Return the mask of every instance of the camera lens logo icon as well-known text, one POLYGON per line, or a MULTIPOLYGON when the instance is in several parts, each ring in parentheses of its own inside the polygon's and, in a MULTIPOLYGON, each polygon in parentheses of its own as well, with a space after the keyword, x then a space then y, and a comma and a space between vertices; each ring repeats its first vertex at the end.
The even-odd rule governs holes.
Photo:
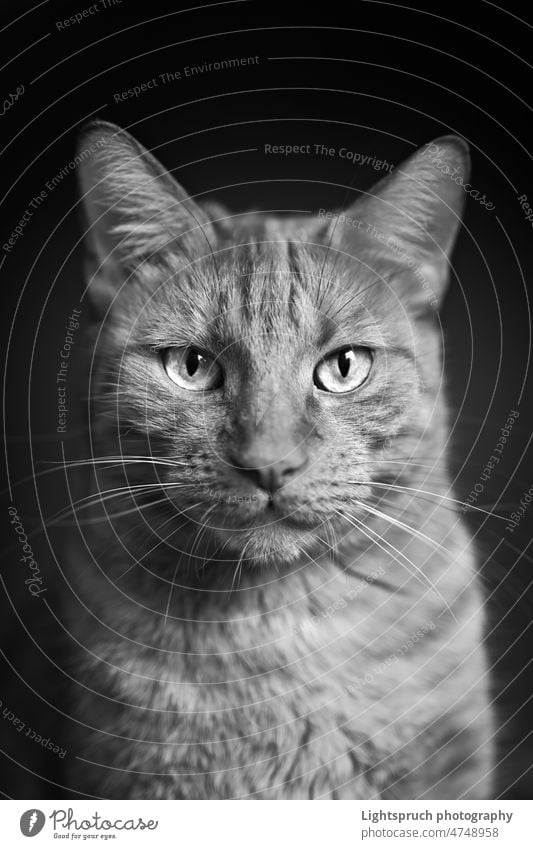
POLYGON ((20 819, 20 828, 23 835, 29 837, 36 836, 41 831, 45 824, 46 819, 44 813, 37 809, 30 809, 23 813, 20 819))

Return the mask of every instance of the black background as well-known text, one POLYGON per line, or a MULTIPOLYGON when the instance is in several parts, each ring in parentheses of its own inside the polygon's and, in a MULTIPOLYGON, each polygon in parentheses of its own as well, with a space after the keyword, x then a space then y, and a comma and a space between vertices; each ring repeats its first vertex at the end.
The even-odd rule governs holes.
MULTIPOLYGON (((473 162, 472 185, 496 205, 492 212, 470 198, 454 257, 454 280, 442 313, 452 425, 452 460, 457 498, 465 498, 478 481, 511 410, 520 412, 501 461, 478 502, 507 517, 533 482, 530 442, 533 398, 529 362, 532 222, 526 221, 517 197, 526 193, 532 203, 529 94, 531 29, 516 2, 501 9, 488 2, 408 4, 364 2, 329 4, 230 2, 179 10, 174 3, 121 1, 61 31, 55 24, 91 4, 51 2, 2 4, 2 99, 22 85, 26 91, 1 117, 2 245, 36 194, 73 159, 78 126, 97 115, 125 127, 158 156, 192 194, 215 196, 237 211, 248 208, 318 211, 346 205, 383 174, 336 157, 265 155, 264 144, 324 144, 348 149, 396 164, 421 145, 444 133, 458 133, 470 143, 473 162), (184 67, 243 56, 259 56, 257 64, 183 77, 184 67), (114 95, 156 77, 159 86, 118 104, 114 95), (158 74, 178 71, 183 78, 163 85, 158 74)), ((47 580, 49 605, 60 618, 58 566, 40 523, 69 502, 64 482, 52 474, 33 480, 46 461, 60 461, 55 379, 66 320, 83 292, 75 173, 71 173, 48 195, 9 254, 1 249, 3 352, 7 357, 5 389, 9 491, 5 491, 4 593, 1 610, 3 681, 0 691, 3 706, 60 744, 67 720, 60 712, 63 677, 47 657, 54 657, 54 621, 38 599, 30 599, 22 583, 7 507, 15 503, 47 580)), ((511 798, 531 796, 531 644, 530 541, 533 513, 531 507, 513 534, 505 530, 505 522, 479 514, 468 517, 478 542, 489 603, 489 639, 501 730, 498 793, 511 798)), ((0 790, 8 797, 69 796, 61 777, 62 762, 16 732, 1 716, 0 790)), ((75 439, 83 421, 73 404, 65 446, 66 456, 76 456, 75 439)))

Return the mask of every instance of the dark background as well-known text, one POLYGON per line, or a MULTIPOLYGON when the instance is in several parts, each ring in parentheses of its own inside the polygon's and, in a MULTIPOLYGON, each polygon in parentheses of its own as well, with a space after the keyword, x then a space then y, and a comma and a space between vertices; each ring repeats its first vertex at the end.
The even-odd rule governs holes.
MULTIPOLYGON (((181 13, 174 3, 122 0, 61 31, 55 23, 92 4, 51 2, 33 4, 3 2, 1 15, 2 99, 23 85, 26 91, 1 117, 1 244, 6 241, 33 197, 73 159, 78 126, 97 115, 126 127, 159 157, 192 194, 215 196, 237 211, 247 208, 317 210, 345 205, 384 174, 337 157, 264 155, 264 144, 322 144, 346 148, 396 164, 419 146, 444 133, 458 133, 470 143, 473 162, 472 185, 496 205, 492 212, 470 198, 454 258, 455 278, 442 313, 452 426, 452 460, 457 498, 466 498, 479 479, 511 410, 520 411, 500 462, 477 503, 507 517, 533 483, 530 443, 532 416, 530 307, 533 223, 526 221, 517 198, 525 193, 532 204, 529 91, 531 29, 518 2, 501 9, 487 2, 407 4, 352 2, 349 10, 340 4, 237 2, 204 5, 181 13), (257 64, 185 77, 116 104, 114 94, 187 66, 242 56, 259 56, 257 64)), ((77 455, 76 439, 83 422, 73 402, 63 446, 57 434, 56 376, 66 320, 83 293, 75 174, 71 172, 46 198, 9 254, 1 250, 3 346, 7 364, 4 390, 10 491, 5 490, 3 592, 0 615, 2 677, 1 706, 61 745, 69 719, 63 715, 64 663, 53 642, 60 631, 60 577, 53 539, 42 532, 41 521, 69 503, 62 473, 33 477, 50 462, 77 455), (12 502, 17 507, 46 580, 48 607, 29 597, 20 575, 19 551, 6 509, 12 502)), ((531 797, 531 609, 529 545, 533 520, 531 507, 513 534, 505 530, 505 521, 475 513, 468 518, 478 541, 489 600, 489 640, 501 731, 498 793, 509 798, 531 797)), ((69 797, 61 776, 63 761, 17 732, 11 720, 0 715, 0 790, 6 797, 69 797)), ((74 403, 77 376, 69 375, 69 396, 74 403)), ((89 320, 89 307, 83 307, 82 324, 89 320)))

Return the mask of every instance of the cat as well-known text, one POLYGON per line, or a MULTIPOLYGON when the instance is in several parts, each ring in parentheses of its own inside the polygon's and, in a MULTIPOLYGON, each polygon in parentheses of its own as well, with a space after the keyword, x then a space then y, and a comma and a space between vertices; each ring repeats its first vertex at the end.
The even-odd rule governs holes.
POLYGON ((472 541, 451 494, 446 462, 448 435, 438 310, 447 286, 450 256, 460 222, 469 167, 468 147, 462 139, 447 135, 418 150, 345 211, 293 217, 251 212, 233 215, 216 203, 194 201, 147 149, 119 127, 98 120, 83 130, 79 149, 95 151, 79 165, 87 241, 87 294, 96 315, 88 346, 91 471, 85 495, 75 506, 78 528, 68 541, 69 629, 77 653, 72 658, 72 712, 79 725, 67 785, 81 795, 109 798, 184 799, 483 799, 493 793, 493 722, 487 661, 483 644, 484 610, 472 541), (431 163, 436 144, 440 167, 431 163))

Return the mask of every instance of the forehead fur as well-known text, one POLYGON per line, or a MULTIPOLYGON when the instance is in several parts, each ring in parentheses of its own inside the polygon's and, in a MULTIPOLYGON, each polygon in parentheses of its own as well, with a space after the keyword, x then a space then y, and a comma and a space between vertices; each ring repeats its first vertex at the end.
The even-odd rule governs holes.
POLYGON ((383 333, 383 344, 387 344, 388 324, 395 325, 389 336, 398 343, 398 321, 404 310, 391 282, 395 266, 371 255, 362 237, 351 246, 349 251, 335 248, 323 223, 304 219, 273 218, 258 214, 248 214, 231 223, 231 230, 219 227, 204 254, 191 259, 181 251, 169 251, 159 262, 141 264, 132 277, 136 285, 125 287, 118 313, 130 333, 133 320, 139 334, 149 335, 152 344, 175 343, 223 347, 248 339, 286 345, 289 339, 320 346, 336 338, 343 343, 378 341, 375 334, 383 333))

